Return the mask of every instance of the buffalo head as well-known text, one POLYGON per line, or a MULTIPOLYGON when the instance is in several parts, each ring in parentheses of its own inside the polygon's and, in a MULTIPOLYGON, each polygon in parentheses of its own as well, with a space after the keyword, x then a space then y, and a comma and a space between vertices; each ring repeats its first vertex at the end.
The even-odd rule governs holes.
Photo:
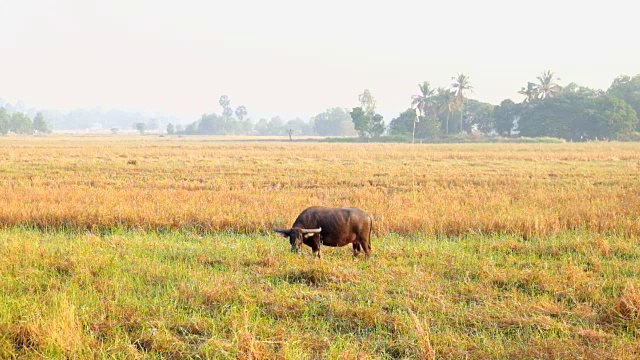
POLYGON ((307 229, 294 227, 290 229, 276 228, 273 230, 285 236, 289 237, 290 242, 291 246, 291 251, 295 252, 299 252, 303 243, 304 239, 314 236, 316 234, 321 232, 321 228, 313 229, 307 229))

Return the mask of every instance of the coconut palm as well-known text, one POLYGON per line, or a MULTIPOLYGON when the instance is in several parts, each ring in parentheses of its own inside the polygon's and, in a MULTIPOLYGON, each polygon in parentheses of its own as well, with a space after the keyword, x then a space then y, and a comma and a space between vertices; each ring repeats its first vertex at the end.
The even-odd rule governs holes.
POLYGON ((426 81, 422 84, 418 84, 420 90, 420 94, 412 96, 412 106, 418 110, 423 117, 428 109, 434 112, 433 105, 433 96, 435 92, 431 87, 429 82, 426 81))
POLYGON ((556 80, 560 80, 560 78, 554 78, 554 73, 548 70, 543 72, 542 76, 537 77, 539 84, 537 84, 538 92, 538 98, 542 99, 555 96, 562 91, 562 87, 553 81, 556 80))
POLYGON ((464 104, 465 100, 464 93, 466 91, 474 88, 469 84, 469 77, 462 73, 461 73, 451 79, 454 81, 451 86, 454 90, 456 98, 456 102, 460 109, 460 132, 463 128, 463 122, 464 104))
POLYGON ((446 112, 446 122, 445 133, 448 134, 449 132, 449 123, 450 115, 452 111, 456 104, 456 93, 449 89, 442 87, 436 88, 437 96, 436 94, 437 102, 437 108, 439 113, 446 112))
POLYGON ((525 96, 524 103, 530 103, 537 99, 539 95, 539 86, 536 84, 531 82, 527 82, 527 87, 522 87, 522 88, 518 93, 525 96))
POLYGON ((425 81, 421 84, 418 84, 420 90, 420 94, 412 96, 412 105, 418 112, 416 119, 413 124, 413 139, 415 139, 415 132, 416 122, 418 122, 420 117, 424 117, 428 108, 433 112, 434 111, 433 100, 434 91, 431 87, 429 82, 425 81))

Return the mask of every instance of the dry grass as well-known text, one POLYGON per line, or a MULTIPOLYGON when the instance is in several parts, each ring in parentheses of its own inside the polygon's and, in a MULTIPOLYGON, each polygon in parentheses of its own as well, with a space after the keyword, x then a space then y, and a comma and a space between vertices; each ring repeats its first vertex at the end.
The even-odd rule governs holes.
POLYGON ((224 142, 170 137, 34 138, 0 138, 0 162, 3 175, 0 179, 0 223, 7 225, 25 225, 43 228, 86 229, 92 230, 119 227, 158 229, 261 231, 290 224, 301 210, 312 204, 332 206, 359 206, 374 215, 377 232, 417 233, 449 235, 500 233, 518 234, 526 237, 552 234, 571 229, 587 229, 602 233, 640 235, 640 149, 633 143, 458 145, 348 144, 270 142, 224 142))
POLYGON ((422 323, 411 309, 409 309, 409 313, 411 317, 415 324, 418 337, 420 338, 422 352, 417 356, 421 360, 436 360, 436 353, 431 343, 431 335, 430 330, 428 324, 424 327, 422 323))
POLYGON ((629 282, 625 287, 623 294, 619 298, 615 305, 615 315, 619 316, 622 319, 629 320, 633 320, 640 325, 640 290, 636 289, 636 284, 635 286, 633 282, 629 282))
POLYGON ((640 246, 640 152, 637 144, 599 143, 582 144, 426 145, 382 144, 333 144, 294 142, 219 142, 208 138, 132 137, 0 137, 0 358, 80 358, 345 359, 523 358, 620 359, 639 358, 640 294, 640 246), (372 259, 353 261, 350 249, 326 249, 323 261, 289 253, 287 241, 269 231, 274 226, 287 226, 306 205, 360 206, 376 218, 372 259))

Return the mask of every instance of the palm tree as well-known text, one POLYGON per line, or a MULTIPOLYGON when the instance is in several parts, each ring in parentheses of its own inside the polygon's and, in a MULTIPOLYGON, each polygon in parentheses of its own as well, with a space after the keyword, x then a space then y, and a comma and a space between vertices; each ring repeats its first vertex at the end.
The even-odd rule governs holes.
POLYGON ((412 106, 414 106, 419 110, 421 115, 424 116, 427 109, 433 110, 433 96, 435 92, 431 87, 429 82, 426 81, 422 84, 418 84, 420 91, 420 95, 412 95, 412 106))
POLYGON ((560 80, 560 78, 554 78, 554 73, 548 70, 543 72, 542 76, 537 77, 539 84, 537 84, 539 92, 538 95, 541 100, 548 97, 553 97, 562 91, 562 87, 554 82, 554 80, 560 80))
POLYGON ((248 112, 247 111, 246 106, 242 105, 241 105, 237 107, 235 111, 235 114, 238 119, 238 120, 242 121, 246 116, 248 112))
POLYGON ((522 87, 522 88, 518 93, 522 95, 525 95, 525 98, 523 102, 527 103, 531 103, 533 101, 538 98, 540 90, 538 85, 534 83, 530 82, 528 82, 526 87, 522 87))
POLYGON ((451 86, 454 90, 456 99, 456 102, 460 108, 461 115, 460 116, 460 132, 463 128, 463 123, 464 103, 465 99, 464 95, 464 91, 474 89, 469 83, 469 77, 463 73, 459 73, 456 77, 452 77, 453 82, 451 86))
POLYGON ((221 95, 219 99, 219 103, 220 105, 223 109, 222 114, 225 121, 230 118, 233 114, 233 110, 229 107, 230 103, 230 98, 226 95, 221 95))
POLYGON ((438 112, 442 112, 446 111, 446 134, 450 133, 449 132, 449 123, 450 115, 456 103, 456 93, 449 89, 442 87, 436 88, 437 96, 437 104, 438 112))
POLYGON ((412 107, 416 108, 418 112, 416 119, 413 124, 413 142, 415 139, 415 130, 416 124, 419 120, 420 116, 424 117, 425 113, 428 108, 434 111, 433 106, 433 100, 434 90, 430 87, 430 83, 424 80, 423 84, 418 84, 420 91, 420 95, 412 95, 412 107))
POLYGON ((229 107, 230 103, 230 99, 229 98, 227 95, 221 95, 219 99, 219 103, 220 105, 223 109, 229 107))

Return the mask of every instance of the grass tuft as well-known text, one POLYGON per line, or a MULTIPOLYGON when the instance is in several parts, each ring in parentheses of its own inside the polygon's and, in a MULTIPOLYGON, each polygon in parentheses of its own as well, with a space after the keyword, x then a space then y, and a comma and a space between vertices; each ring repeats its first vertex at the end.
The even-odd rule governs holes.
POLYGON ((436 353, 431 343, 431 335, 430 330, 428 324, 423 326, 422 323, 411 309, 408 309, 409 313, 415 325, 416 330, 420 344, 420 353, 418 356, 419 359, 424 360, 432 360, 436 359, 436 353))
POLYGON ((622 294, 618 299, 615 304, 614 308, 615 312, 620 318, 640 324, 640 290, 636 289, 636 284, 630 281, 625 287, 622 294))

